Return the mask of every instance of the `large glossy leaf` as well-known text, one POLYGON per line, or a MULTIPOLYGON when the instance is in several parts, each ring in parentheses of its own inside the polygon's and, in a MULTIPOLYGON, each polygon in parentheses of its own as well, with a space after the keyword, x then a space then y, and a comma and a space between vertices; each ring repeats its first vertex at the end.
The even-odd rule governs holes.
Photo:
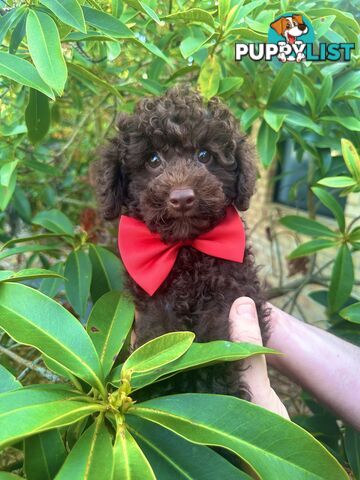
POLYGON ((292 251, 288 257, 290 259, 300 258, 301 257, 310 255, 324 249, 329 248, 335 247, 336 243, 334 241, 325 239, 315 239, 304 243, 292 251))
POLYGON ((59 19, 66 24, 71 26, 80 31, 86 33, 86 29, 84 17, 81 7, 77 1, 78 0, 40 0, 42 4, 49 8, 59 19))
POLYGON ((343 306, 348 297, 350 296, 354 281, 354 272, 351 252, 347 244, 343 244, 338 251, 332 271, 329 292, 329 305, 332 312, 336 311, 343 306))
POLYGON ((200 394, 184 394, 158 398, 140 404, 131 408, 128 413, 144 418, 163 426, 191 441, 202 445, 222 446, 237 454, 248 463, 261 478, 268 480, 276 480, 288 478, 293 480, 318 479, 346 480, 348 476, 339 464, 320 443, 304 430, 287 420, 254 404, 230 396, 200 394))
POLYGON ((156 480, 154 473, 147 459, 137 443, 124 425, 118 429, 114 446, 114 465, 113 480, 133 480, 137 479, 146 480, 156 480))
POLYGON ((22 387, 21 383, 2 365, 0 363, 0 394, 6 392, 14 390, 16 390, 22 387))
POLYGON ((53 360, 68 368, 74 375, 80 377, 96 388, 103 392, 102 379, 102 371, 98 356, 92 343, 86 332, 78 321, 62 306, 39 292, 25 285, 7 282, 0 284, 0 325, 12 338, 21 343, 33 346, 53 360))
POLYGON ((311 219, 299 216, 294 215, 290 215, 281 218, 280 223, 290 229, 305 235, 317 237, 337 237, 337 234, 321 223, 311 219))
POLYGON ((22 246, 16 247, 8 249, 2 252, 0 252, 0 260, 9 257, 13 255, 18 255, 23 253, 32 252, 49 252, 59 250, 61 250, 61 245, 24 245, 22 246))
POLYGON ((59 94, 62 94, 67 77, 67 70, 61 48, 59 35, 56 24, 49 15, 37 10, 30 10, 28 14, 26 26, 27 38, 30 54, 39 74, 44 81, 59 94))
POLYGON ((123 268, 120 259, 110 251, 102 247, 91 244, 89 246, 89 254, 92 265, 93 272, 91 286, 91 296, 94 303, 103 295, 107 292, 113 290, 120 291, 122 290, 123 276, 123 268))
POLYGON ((336 177, 327 177, 322 179, 318 181, 318 184, 321 185, 333 188, 344 188, 354 186, 356 185, 356 181, 352 178, 347 176, 338 176, 336 177))
POLYGON ((291 82, 294 71, 294 65, 291 63, 286 63, 278 72, 272 84, 267 103, 268 107, 269 106, 285 93, 291 82))
POLYGON ((191 332, 171 332, 156 338, 146 343, 133 352, 124 363, 123 368, 124 371, 137 372, 147 372, 161 367, 177 359, 189 349, 195 338, 195 334, 191 332))
POLYGON ((313 187, 312 190, 319 199, 323 205, 324 205, 332 212, 336 219, 338 223, 340 229, 343 233, 345 229, 345 219, 344 212, 341 206, 335 198, 329 193, 325 190, 317 187, 313 187))
POLYGON ((134 318, 134 304, 125 296, 119 292, 111 291, 102 296, 95 304, 90 314, 87 324, 87 331, 94 344, 100 359, 103 369, 105 378, 108 375, 117 356, 121 350, 125 341, 128 336, 132 326, 134 318))
POLYGON ((50 238, 61 238, 64 236, 61 234, 48 233, 45 233, 41 234, 22 237, 19 237, 13 238, 3 244, 0 248, 0 252, 6 248, 15 244, 27 242, 33 240, 38 240, 50 238))
POLYGON ((29 62, 14 55, 0 51, 0 74, 16 82, 38 90, 42 92, 54 100, 54 95, 51 88, 44 82, 33 65, 29 62))
POLYGON ((109 14, 86 6, 83 7, 83 9, 85 20, 87 23, 96 28, 107 35, 114 38, 130 38, 134 37, 134 33, 122 22, 116 18, 109 14))
POLYGON ((360 157, 354 145, 348 140, 343 138, 341 141, 342 151, 343 157, 349 171, 354 179, 360 184, 360 157))
POLYGON ((113 470, 113 452, 111 436, 103 421, 103 417, 100 415, 95 422, 85 431, 69 454, 64 464, 55 478, 58 480, 88 480, 111 479, 113 470))
POLYGON ((259 129, 257 140, 257 149, 263 166, 266 167, 270 166, 275 156, 276 152, 276 147, 279 135, 279 133, 274 131, 267 123, 265 120, 263 120, 259 129))
POLYGON ((52 480, 65 460, 67 453, 59 430, 55 429, 32 436, 24 440, 24 472, 25 470, 27 480, 52 480))
POLYGON ((33 219, 32 223, 39 225, 43 227, 48 230, 57 234, 64 234, 74 236, 74 226, 66 215, 60 211, 55 209, 46 211, 42 211, 36 215, 33 219))
POLYGON ((210 99, 217 94, 220 84, 221 69, 220 64, 218 58, 214 55, 208 57, 202 65, 200 73, 198 80, 199 87, 202 94, 206 99, 210 99))
POLYGON ((2 43, 9 29, 19 18, 24 12, 26 7, 24 6, 20 6, 22 7, 13 8, 2 16, 0 16, 0 44, 2 43))
POLYGON ((360 324, 360 302, 355 302, 357 303, 352 304, 347 307, 346 307, 339 312, 340 316, 349 321, 355 323, 360 324))
POLYGON ((89 401, 87 397, 73 391, 64 389, 60 386, 47 385, 45 386, 29 387, 6 393, 0 394, 0 420, 1 424, 0 435, 0 448, 9 445, 29 436, 44 431, 71 424, 87 416, 104 409, 102 405, 89 401))
POLYGON ((20 282, 37 278, 54 278, 58 279, 63 277, 61 275, 55 272, 49 270, 43 269, 29 268, 31 269, 26 269, 16 272, 1 270, 0 273, 0 282, 6 281, 7 282, 20 282))
MULTIPOLYGON (((135 390, 162 379, 174 375, 178 372, 211 365, 221 362, 229 362, 243 359, 253 355, 277 353, 276 351, 265 347, 244 343, 238 343, 219 340, 206 343, 193 343, 187 351, 178 359, 156 370, 143 373, 134 373, 131 380, 132 389, 135 390)), ((119 385, 120 381, 120 370, 123 366, 119 366, 114 369, 112 373, 111 380, 114 385, 119 385)))
POLYGON ((250 479, 250 477, 227 461, 220 455, 210 448, 205 446, 193 444, 185 440, 181 437, 168 430, 142 418, 128 415, 126 421, 131 432, 148 459, 154 471, 157 480, 166 480, 170 479, 185 480, 193 479, 214 480, 221 478, 225 480, 241 480, 250 479))
POLYGON ((65 289, 66 295, 70 303, 76 312, 83 318, 86 312, 90 291, 90 287, 92 275, 92 266, 88 255, 83 250, 79 250, 72 251, 68 257, 65 263, 64 275, 66 280, 65 283, 65 289))
POLYGON ((54 298, 59 291, 62 287, 64 283, 63 275, 64 267, 61 262, 50 267, 51 271, 60 275, 61 275, 61 278, 55 278, 57 277, 49 278, 44 278, 40 284, 39 289, 40 291, 49 297, 54 298))
POLYGON ((29 102, 25 111, 25 119, 27 127, 29 140, 34 144, 40 142, 45 136, 49 130, 51 117, 48 97, 35 89, 30 89, 29 102))

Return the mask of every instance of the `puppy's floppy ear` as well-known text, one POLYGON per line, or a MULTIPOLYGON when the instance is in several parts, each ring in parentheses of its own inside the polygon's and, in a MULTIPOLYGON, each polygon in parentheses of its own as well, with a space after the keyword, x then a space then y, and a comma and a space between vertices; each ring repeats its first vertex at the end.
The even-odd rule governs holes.
POLYGON ((105 220, 112 220, 116 218, 120 215, 122 207, 126 199, 126 177, 124 173, 124 166, 123 162, 125 154, 124 136, 127 124, 131 117, 122 113, 119 117, 117 126, 119 131, 118 135, 110 140, 108 144, 102 149, 101 159, 94 164, 92 171, 96 188, 99 203, 105 220))
POLYGON ((282 17, 275 21, 270 24, 270 25, 279 35, 283 35, 284 29, 285 31, 284 25, 284 21, 286 21, 284 17, 282 17))
POLYGON ((303 19, 301 15, 293 15, 293 19, 297 21, 299 25, 300 24, 301 26, 301 24, 305 24, 304 23, 303 19))
POLYGON ((256 177, 255 155, 254 150, 246 140, 245 137, 238 137, 235 153, 235 157, 237 165, 237 172, 236 195, 234 200, 234 204, 238 210, 243 211, 247 210, 249 207, 250 199, 254 192, 256 177))

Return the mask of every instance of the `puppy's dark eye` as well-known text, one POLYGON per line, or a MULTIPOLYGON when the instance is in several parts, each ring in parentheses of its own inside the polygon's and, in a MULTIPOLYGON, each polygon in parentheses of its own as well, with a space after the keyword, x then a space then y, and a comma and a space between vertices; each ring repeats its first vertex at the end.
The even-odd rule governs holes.
POLYGON ((159 167, 160 166, 162 162, 160 157, 157 153, 153 153, 147 161, 147 163, 150 167, 155 168, 159 167))
POLYGON ((211 158, 211 154, 206 150, 200 150, 197 155, 198 160, 202 163, 207 163, 209 162, 211 158))

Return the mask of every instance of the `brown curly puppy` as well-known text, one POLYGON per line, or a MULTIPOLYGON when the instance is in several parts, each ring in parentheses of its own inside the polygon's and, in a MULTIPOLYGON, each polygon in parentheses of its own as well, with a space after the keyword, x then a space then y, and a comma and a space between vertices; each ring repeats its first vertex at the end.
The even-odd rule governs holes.
MULTIPOLYGON (((238 210, 246 210, 254 190, 256 173, 253 161, 254 155, 244 136, 239 133, 236 121, 226 106, 215 97, 205 105, 199 94, 186 87, 170 89, 165 95, 157 98, 145 98, 139 101, 133 115, 121 114, 118 121, 118 135, 110 141, 96 169, 98 193, 105 220, 119 218, 120 213, 142 220, 152 232, 157 232, 165 243, 191 239, 211 229, 224 218, 227 206, 234 204, 238 210)), ((155 337, 170 331, 189 330, 195 332, 197 343, 229 338, 228 314, 233 301, 240 296, 249 296, 256 302, 263 335, 266 329, 264 302, 250 248, 246 248, 243 264, 209 256, 189 246, 183 246, 169 275, 154 295, 150 296, 128 275, 126 288, 132 294, 138 314, 135 327, 137 347, 155 337)), ((240 382, 239 364, 223 364, 175 376, 170 387, 179 392, 199 392, 222 393, 249 398, 248 388, 240 382)), ((161 392, 167 389, 162 384, 161 392)))

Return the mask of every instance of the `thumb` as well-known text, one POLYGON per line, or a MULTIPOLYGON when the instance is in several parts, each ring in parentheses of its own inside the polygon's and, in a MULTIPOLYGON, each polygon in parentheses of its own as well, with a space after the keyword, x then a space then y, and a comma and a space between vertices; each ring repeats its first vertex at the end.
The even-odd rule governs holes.
POLYGON ((250 297, 239 297, 233 304, 231 308, 229 317, 230 323, 230 337, 232 341, 239 342, 246 342, 259 345, 263 345, 255 303, 250 297))

